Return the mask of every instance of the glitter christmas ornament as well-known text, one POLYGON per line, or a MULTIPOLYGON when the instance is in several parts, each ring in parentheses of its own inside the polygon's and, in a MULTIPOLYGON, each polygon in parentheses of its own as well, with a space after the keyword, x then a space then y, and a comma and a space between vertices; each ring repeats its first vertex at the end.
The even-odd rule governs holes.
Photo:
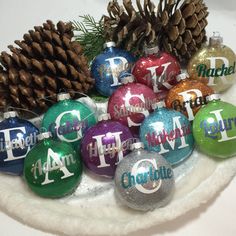
POLYGON ((86 133, 81 144, 81 154, 86 167, 94 173, 102 176, 109 177, 114 177, 115 170, 118 164, 123 158, 123 157, 129 153, 130 146, 134 140, 129 128, 116 121, 110 121, 110 114, 104 114, 99 117, 99 122, 94 126, 89 129, 86 133))
POLYGON ((194 146, 194 141, 193 137, 190 123, 186 116, 181 113, 177 111, 168 109, 164 107, 165 105, 163 101, 159 103, 155 104, 153 108, 158 108, 151 114, 145 119, 140 128, 140 139, 144 144, 146 149, 150 151, 154 151, 162 155, 172 165, 176 165, 180 163, 190 156, 193 150, 194 146))
POLYGON ((43 118, 42 126, 52 133, 53 137, 55 137, 62 141, 71 143, 76 149, 80 143, 81 139, 88 128, 96 123, 96 120, 94 112, 90 110, 87 106, 80 102, 79 101, 71 100, 69 93, 60 93, 58 96, 58 103, 54 104, 45 114, 43 118))
POLYGON ((223 39, 218 33, 214 33, 209 42, 209 46, 203 48, 198 52, 195 55, 189 62, 187 70, 191 78, 198 79, 202 82, 213 88, 215 92, 219 93, 224 91, 230 87, 235 83, 236 79, 236 56, 233 50, 223 44, 223 39))
POLYGON ((146 56, 142 57, 136 62, 132 72, 138 82, 146 85, 153 89, 153 91, 157 93, 163 91, 167 91, 171 88, 177 83, 176 77, 180 72, 180 66, 176 59, 168 53, 159 51, 158 46, 150 48, 146 48, 145 51, 146 56))
POLYGON ((169 108, 182 112, 183 114, 187 116, 191 122, 194 118, 195 114, 198 112, 201 107, 207 103, 206 98, 208 96, 214 93, 214 91, 209 87, 201 82, 197 80, 192 80, 191 78, 187 78, 187 74, 183 73, 178 76, 178 80, 182 80, 176 85, 170 89, 166 98, 166 107, 169 108))
POLYGON ((80 159, 77 152, 76 153, 71 144, 65 142, 54 140, 49 136, 51 136, 50 132, 46 132, 39 135, 38 137, 40 142, 28 153, 25 160, 24 173, 24 177, 29 187, 32 191, 40 196, 50 198, 58 198, 63 197, 74 192, 78 185, 80 181, 82 172, 82 165, 80 159))
POLYGON ((230 103, 224 102, 219 100, 219 95, 214 94, 208 97, 209 103, 205 106, 200 109, 195 118, 193 122, 193 132, 195 140, 201 151, 208 155, 213 157, 226 158, 231 157, 236 155, 236 107, 230 103))
POLYGON ((109 99, 108 104, 108 113, 110 113, 112 120, 116 120, 129 127, 133 135, 138 136, 139 132, 139 128, 144 118, 148 116, 153 110, 152 108, 152 104, 158 101, 158 96, 150 88, 145 85, 138 83, 134 83, 134 76, 130 75, 126 77, 123 77, 122 80, 123 85, 115 91, 109 99))
POLYGON ((175 184, 173 171, 169 163, 160 155, 154 152, 151 152, 143 149, 143 143, 134 143, 133 146, 134 150, 123 159, 118 166, 115 175, 115 191, 116 195, 121 202, 125 205, 133 209, 137 210, 146 211, 165 206, 169 203, 173 194, 175 184))
POLYGON ((21 175, 23 172, 24 160, 27 154, 37 142, 38 129, 31 123, 29 121, 19 118, 17 112, 14 111, 4 112, 4 120, 0 122, 0 171, 11 174, 16 175, 21 175))
POLYGON ((91 72, 92 76, 95 80, 95 85, 96 89, 100 94, 108 97, 112 95, 112 94, 121 84, 119 80, 119 76, 120 72, 125 71, 130 72, 133 65, 136 59, 128 52, 115 47, 115 42, 108 42, 104 44, 104 51, 93 60, 91 67, 91 72))

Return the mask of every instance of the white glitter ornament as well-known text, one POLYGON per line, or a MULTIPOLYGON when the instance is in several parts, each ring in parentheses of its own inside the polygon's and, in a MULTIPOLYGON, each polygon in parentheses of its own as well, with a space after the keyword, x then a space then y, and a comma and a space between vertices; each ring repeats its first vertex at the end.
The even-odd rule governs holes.
POLYGON ((170 165, 162 156, 155 152, 151 152, 143 149, 143 143, 136 143, 132 145, 133 151, 124 158, 119 164, 116 170, 115 177, 115 192, 117 196, 125 206, 126 205, 129 207, 134 209, 143 211, 152 210, 156 208, 162 207, 168 204, 172 197, 174 191, 174 187, 175 183, 173 170, 170 165))

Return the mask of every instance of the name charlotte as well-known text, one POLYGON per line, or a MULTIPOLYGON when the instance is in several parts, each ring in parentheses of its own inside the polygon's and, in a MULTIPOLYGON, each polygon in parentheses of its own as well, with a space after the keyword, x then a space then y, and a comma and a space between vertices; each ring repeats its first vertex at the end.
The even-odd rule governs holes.
POLYGON ((133 186, 139 185, 140 184, 142 185, 148 183, 149 181, 153 182, 154 181, 169 179, 170 179, 173 177, 173 173, 172 169, 168 168, 164 167, 166 166, 162 166, 157 169, 154 170, 151 166, 149 169, 149 171, 141 173, 135 174, 135 175, 130 172, 124 172, 121 177, 121 183, 123 188, 125 189, 130 188, 133 186))

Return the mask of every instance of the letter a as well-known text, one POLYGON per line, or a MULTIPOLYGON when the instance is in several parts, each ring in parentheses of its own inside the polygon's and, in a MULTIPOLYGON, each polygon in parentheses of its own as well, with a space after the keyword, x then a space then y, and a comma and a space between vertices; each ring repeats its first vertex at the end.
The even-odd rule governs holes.
POLYGON ((48 176, 49 172, 50 172, 51 164, 51 159, 49 158, 52 158, 58 166, 59 170, 63 172, 64 176, 61 177, 61 179, 64 179, 74 175, 74 173, 69 172, 69 170, 65 167, 67 166, 63 166, 63 164, 59 158, 59 155, 56 153, 50 148, 49 147, 47 156, 46 171, 45 178, 44 182, 41 183, 41 185, 46 185, 54 182, 54 180, 50 180, 48 176))

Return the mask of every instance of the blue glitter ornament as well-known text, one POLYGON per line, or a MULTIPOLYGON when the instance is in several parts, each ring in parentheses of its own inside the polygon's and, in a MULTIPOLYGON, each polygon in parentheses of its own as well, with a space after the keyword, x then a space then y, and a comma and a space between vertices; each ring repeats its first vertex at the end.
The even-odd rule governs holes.
POLYGON ((4 113, 4 120, 0 124, 0 171, 15 175, 20 175, 23 173, 24 159, 28 153, 37 142, 37 136, 39 132, 37 128, 31 123, 23 119, 20 119, 15 111, 12 111, 4 113))
POLYGON ((109 42, 104 44, 104 51, 94 59, 91 66, 91 70, 92 76, 95 80, 95 87, 99 93, 105 96, 111 96, 114 91, 121 85, 119 78, 120 73, 123 71, 131 72, 131 69, 136 59, 128 52, 115 47, 115 42, 109 42))
POLYGON ((140 128, 140 139, 144 144, 146 149, 150 151, 155 151, 164 156, 168 162, 172 165, 176 165, 178 164, 190 156, 193 150, 194 146, 194 138, 193 138, 191 125, 187 118, 181 113, 177 111, 173 110, 166 109, 164 102, 157 103, 159 104, 154 104, 156 109, 157 105, 159 107, 154 112, 145 119, 140 128))

